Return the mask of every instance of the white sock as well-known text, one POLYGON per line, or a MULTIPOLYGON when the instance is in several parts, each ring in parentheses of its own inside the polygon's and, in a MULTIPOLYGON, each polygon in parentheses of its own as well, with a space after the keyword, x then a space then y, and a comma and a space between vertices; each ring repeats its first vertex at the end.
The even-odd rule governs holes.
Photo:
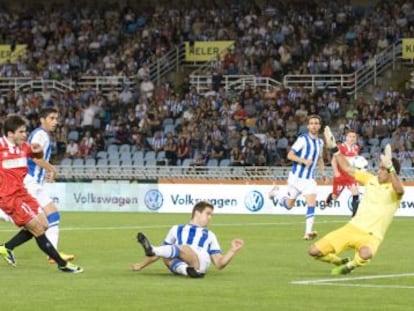
POLYGON ((188 275, 187 273, 187 269, 188 265, 186 264, 180 264, 182 265, 178 265, 175 269, 175 272, 182 275, 186 276, 188 275))
POLYGON ((153 247, 153 251, 156 256, 165 258, 169 258, 169 259, 178 257, 180 253, 180 249, 175 245, 162 245, 164 246, 153 247))
POLYGON ((187 276, 187 270, 188 264, 179 259, 174 259, 176 260, 173 260, 170 266, 170 270, 174 273, 182 275, 187 276))
POLYGON ((313 230, 314 219, 315 211, 315 207, 309 207, 307 208, 306 217, 306 227, 305 234, 311 233, 313 230))
POLYGON ((58 246, 59 230, 59 226, 57 225, 53 225, 47 229, 45 234, 48 239, 52 244, 56 250, 58 250, 58 246))

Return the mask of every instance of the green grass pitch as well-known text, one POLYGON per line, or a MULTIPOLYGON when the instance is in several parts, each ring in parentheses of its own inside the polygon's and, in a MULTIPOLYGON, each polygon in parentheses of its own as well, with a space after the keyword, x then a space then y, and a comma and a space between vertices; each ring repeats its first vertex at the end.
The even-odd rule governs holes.
MULTIPOLYGON (((330 264, 318 262, 309 257, 306 251, 310 242, 303 241, 304 218, 296 216, 230 215, 215 215, 210 228, 217 234, 223 251, 227 250, 233 237, 244 238, 245 247, 227 268, 219 272, 212 265, 204 279, 191 279, 172 275, 160 261, 140 272, 132 272, 129 265, 143 258, 143 253, 135 238, 137 231, 144 231, 154 244, 161 242, 171 225, 188 221, 189 215, 182 214, 106 213, 73 213, 66 212, 62 214, 60 250, 77 255, 76 262, 84 268, 86 272, 77 275, 65 274, 57 270, 56 266, 47 264, 45 256, 32 241, 14 250, 19 264, 14 268, 0 260, 1 310, 101 310, 193 310, 261 310, 330 310, 388 310, 414 310, 414 224, 412 218, 395 218, 387 236, 376 257, 368 266, 358 269, 348 276, 330 276, 330 264)), ((347 217, 320 217, 316 218, 316 228, 322 235, 348 221, 347 217)), ((7 223, 0 223, 0 242, 6 241, 17 229, 7 223)))

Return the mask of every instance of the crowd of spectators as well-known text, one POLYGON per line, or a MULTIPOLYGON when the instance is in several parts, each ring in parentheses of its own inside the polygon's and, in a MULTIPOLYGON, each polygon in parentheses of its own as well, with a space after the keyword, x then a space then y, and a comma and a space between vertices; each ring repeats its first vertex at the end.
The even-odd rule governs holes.
POLYGON ((129 6, 122 7, 115 2, 96 7, 75 5, 45 6, 38 4, 35 9, 12 12, 5 7, 0 14, 0 44, 27 44, 27 54, 18 59, 16 63, 7 62, 0 65, 0 77, 22 76, 57 80, 76 79, 83 75, 135 77, 136 87, 125 86, 121 91, 115 88, 106 93, 92 89, 61 92, 51 89, 20 91, 11 90, 0 98, 0 120, 9 113, 19 113, 27 116, 34 127, 39 108, 43 106, 55 106, 59 108, 61 123, 55 134, 56 141, 55 158, 94 158, 111 145, 130 145, 132 152, 155 152, 160 163, 205 165, 209 163, 231 165, 284 165, 289 147, 298 135, 306 130, 306 117, 310 114, 320 114, 325 124, 334 125, 340 138, 349 127, 359 132, 362 150, 369 157, 376 156, 384 138, 391 141, 397 156, 412 163, 414 158, 414 99, 412 89, 395 90, 378 87, 369 99, 352 100, 343 89, 323 90, 312 93, 302 88, 276 90, 270 93, 248 87, 240 93, 231 89, 227 91, 217 82, 210 92, 202 94, 188 84, 177 85, 174 81, 163 80, 159 86, 149 80, 148 64, 161 57, 172 47, 186 40, 234 40, 237 44, 222 57, 211 63, 213 75, 237 74, 252 74, 269 77, 279 80, 287 73, 345 73, 354 72, 374 55, 403 36, 412 36, 414 12, 411 1, 382 1, 375 7, 363 10, 353 7, 346 1, 318 1, 317 5, 311 1, 268 1, 263 7, 254 2, 225 1, 225 6, 216 5, 214 1, 194 6, 184 0, 179 7, 172 1, 139 9, 129 6))

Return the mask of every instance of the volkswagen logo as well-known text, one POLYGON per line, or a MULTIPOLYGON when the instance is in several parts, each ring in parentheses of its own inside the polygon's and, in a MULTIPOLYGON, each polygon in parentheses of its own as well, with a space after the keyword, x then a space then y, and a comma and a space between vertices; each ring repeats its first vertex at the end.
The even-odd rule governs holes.
POLYGON ((151 210, 155 211, 159 209, 163 204, 163 196, 160 191, 156 190, 157 189, 154 189, 150 190, 145 194, 144 201, 145 204, 148 209, 151 210))
POLYGON ((261 193, 261 192, 255 190, 246 194, 245 198, 244 199, 245 206, 248 210, 252 212, 256 212, 260 210, 264 205, 264 199, 262 194, 261 193))

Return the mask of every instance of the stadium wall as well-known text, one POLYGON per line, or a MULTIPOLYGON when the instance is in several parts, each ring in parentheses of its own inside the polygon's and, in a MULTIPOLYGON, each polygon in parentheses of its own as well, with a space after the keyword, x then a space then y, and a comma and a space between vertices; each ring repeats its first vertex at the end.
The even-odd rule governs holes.
MULTIPOLYGON (((209 183, 126 183, 52 183, 45 186, 62 211, 92 211, 115 212, 142 212, 165 213, 190 213, 194 204, 201 200, 209 201, 215 205, 215 213, 226 214, 251 214, 302 215, 306 212, 306 205, 303 197, 299 197, 293 209, 287 210, 269 198, 268 194, 273 187, 272 183, 223 183, 219 184, 209 183)), ((351 193, 346 189, 332 207, 326 207, 324 201, 331 189, 332 185, 319 185, 318 190, 316 213, 320 215, 351 215, 351 193)), ((406 191, 396 216, 414 216, 414 186, 406 186, 406 191)), ((284 191, 285 185, 281 184, 280 189, 284 191)), ((363 196, 363 186, 360 192, 363 196)))

